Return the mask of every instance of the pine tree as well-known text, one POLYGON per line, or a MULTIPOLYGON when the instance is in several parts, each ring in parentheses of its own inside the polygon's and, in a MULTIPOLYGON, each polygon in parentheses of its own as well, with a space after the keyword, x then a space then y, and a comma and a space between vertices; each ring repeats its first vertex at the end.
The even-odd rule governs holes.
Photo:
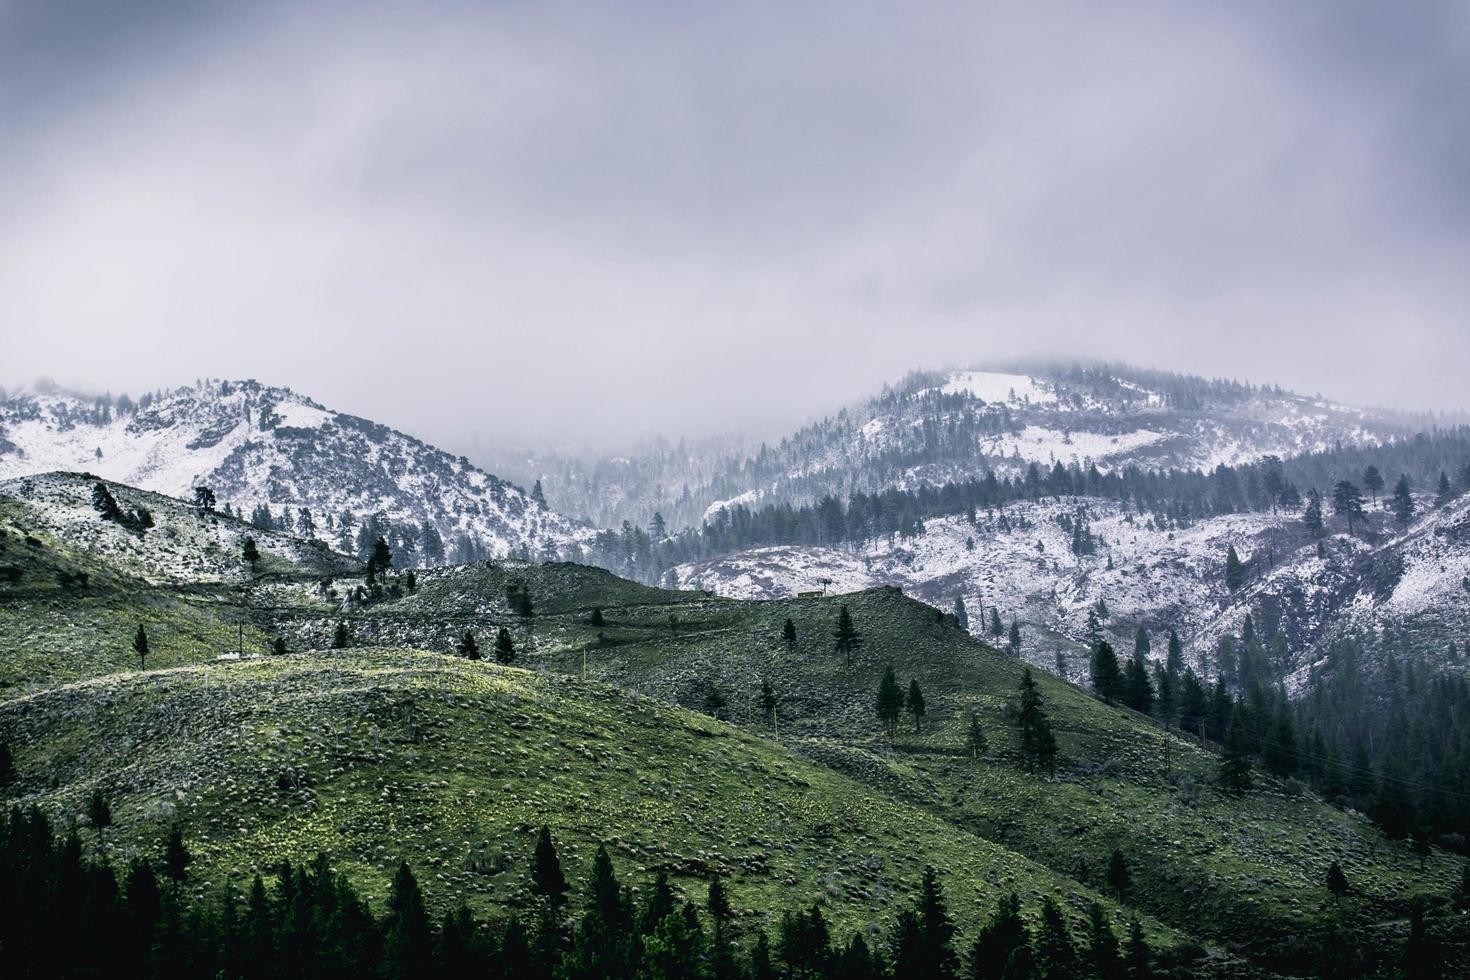
POLYGON ((1410 484, 1407 475, 1401 475, 1395 486, 1392 502, 1392 509, 1397 521, 1402 527, 1406 527, 1412 522, 1415 512, 1415 504, 1410 484))
POLYGON ((905 709, 913 716, 916 733, 920 730, 922 719, 926 711, 924 698, 916 679, 912 679, 905 700, 905 709))
POLYGON ((387 976, 400 977, 424 976, 428 973, 432 962, 432 930, 422 894, 414 876, 405 862, 400 862, 391 884, 388 902, 389 915, 383 949, 384 971, 387 976))
POLYGON ((901 913, 895 944, 894 975, 904 977, 920 977, 944 980, 957 976, 959 964, 952 944, 957 930, 948 912, 936 871, 927 865, 921 879, 919 895, 915 909, 901 913))
POLYGON ((350 636, 346 622, 339 622, 336 627, 333 636, 332 647, 335 649, 344 649, 350 647, 350 636))
POLYGON ((1238 701, 1227 724, 1219 765, 1219 781, 1232 793, 1238 795, 1251 786, 1251 768, 1249 744, 1249 735, 1243 722, 1243 710, 1238 701))
POLYGON ((1307 505, 1303 513, 1303 521, 1310 533, 1315 537, 1319 537, 1323 532, 1325 525, 1323 515, 1321 497, 1317 490, 1313 489, 1309 492, 1307 505))
POLYGON ((482 657, 476 640, 472 632, 467 630, 458 645, 458 651, 459 655, 473 661, 479 661, 482 657))
POLYGON ((1333 895, 1339 898, 1346 896, 1350 889, 1347 879, 1338 861, 1333 860, 1328 869, 1326 877, 1326 887, 1333 895))
POLYGON ((548 826, 543 825, 538 836, 533 857, 531 888, 534 893, 548 900, 552 906, 559 906, 569 889, 548 826))
POLYGON ((288 651, 285 638, 278 636, 273 640, 272 647, 272 654, 279 656, 285 655, 288 651))
POLYGON ((494 647, 495 655, 497 662, 503 665, 511 665, 516 658, 516 651, 514 642, 508 629, 502 626, 498 630, 494 647))
POLYGON ((1050 772, 1054 769, 1057 750, 1056 741, 1044 709, 1044 702, 1028 666, 1023 672, 1019 686, 1020 702, 1017 724, 1020 730, 1022 753, 1028 770, 1050 772))
POLYGON ((1268 771, 1279 777, 1293 776, 1297 769, 1297 744, 1289 706, 1284 703, 1279 706, 1269 737, 1266 742, 1263 756, 1268 771))
POLYGON ((798 638, 797 629, 792 619, 787 617, 783 625, 783 637, 785 644, 790 651, 794 652, 797 648, 798 638))
POLYGON ((1153 975, 1150 963, 1150 951, 1145 939, 1140 921, 1135 917, 1130 922, 1127 950, 1127 964, 1132 980, 1150 980, 1153 975))
POLYGON ((539 478, 534 481, 530 496, 531 500, 539 506, 544 509, 548 507, 541 481, 539 478))
POLYGON ((896 735, 897 723, 903 708, 903 693, 899 685, 892 667, 888 666, 882 678, 876 696, 875 707, 877 715, 882 723, 890 739, 896 735))
POLYGON ((187 868, 193 859, 184 842, 180 824, 175 822, 171 827, 165 850, 165 871, 174 885, 175 893, 186 876, 187 868))
POLYGON ((605 624, 605 617, 601 606, 594 606, 589 617, 589 625, 595 628, 602 628, 605 624))
POLYGON ((1088 947, 1086 959, 1093 974, 1101 980, 1121 980, 1125 975, 1120 944, 1112 928, 1105 911, 1099 903, 1093 902, 1089 908, 1088 947))
POLYGON ((193 493, 193 498, 196 507, 202 511, 208 512, 213 510, 216 504, 216 497, 212 490, 206 486, 194 486, 193 493))
POLYGON ((1347 519, 1349 534, 1353 534, 1356 521, 1364 516, 1361 493, 1357 487, 1348 480, 1338 481, 1334 488, 1333 501, 1334 512, 1339 516, 1347 519))
POLYGON ((1363 486, 1371 495, 1374 504, 1376 505, 1378 495, 1385 486, 1385 481, 1378 468, 1373 465, 1369 465, 1363 475, 1363 486))
POLYGON ((706 906, 707 910, 714 919, 721 922, 728 920, 733 912, 724 888, 722 877, 718 873, 711 875, 708 886, 706 906))
POLYGON ((977 760, 988 751, 988 741, 984 731, 979 722, 977 715, 972 710, 970 717, 966 740, 966 747, 971 752, 972 758, 977 760))
POLYGON ((990 620, 989 631, 992 636, 997 637, 1004 635, 1004 628, 998 611, 998 607, 991 607, 990 612, 990 620))
POLYGON ((1231 592, 1236 592, 1244 585, 1246 573, 1245 567, 1232 544, 1228 548, 1225 567, 1225 578, 1227 589, 1231 592))
POLYGON ((12 751, 8 742, 0 740, 0 790, 5 790, 17 783, 19 778, 18 772, 15 766, 12 751))
POLYGON ((968 612, 962 595, 957 595, 954 602, 953 613, 960 627, 967 632, 969 628, 968 612))
POLYGON ((94 790, 88 804, 87 813, 89 822, 100 838, 102 831, 112 825, 112 816, 109 797, 99 788, 94 790))
POLYGON ((778 701, 768 680, 762 679, 761 685, 760 702, 763 715, 774 728, 776 723, 776 713, 778 706, 778 701))
POLYGON ((254 537, 246 537, 243 544, 242 553, 243 558, 249 565, 253 575, 260 559, 260 554, 254 537))
POLYGON ((1122 676, 1116 655, 1111 645, 1106 640, 1099 640, 1094 647, 1090 667, 1090 677, 1093 690, 1109 705, 1122 690, 1122 676))
POLYGON ((1008 973, 1007 966, 1020 959, 1018 967, 1029 962, 1029 950, 1030 936, 1021 914, 1021 902, 1014 891, 998 900, 996 908, 988 921, 980 930, 970 952, 970 967, 972 976, 986 980, 998 980, 1009 975, 1021 980, 1029 976, 1029 972, 1012 971, 1008 973))
POLYGON ((1107 881, 1109 886, 1120 901, 1125 901, 1132 885, 1132 875, 1127 861, 1120 849, 1114 849, 1110 856, 1107 871, 1107 881))
POLYGON ((1125 669, 1123 681, 1123 690, 1125 703, 1134 710, 1146 714, 1150 712, 1154 697, 1154 693, 1146 664, 1139 656, 1135 655, 1128 663, 1125 669))
POLYGON ((1437 506, 1443 507, 1453 501, 1456 495, 1454 488, 1446 472, 1441 471, 1437 487, 1437 491, 1436 502, 1437 506))
POLYGON ((144 626, 140 624, 135 635, 131 646, 138 656, 140 670, 145 669, 146 658, 150 651, 148 638, 144 626))
POLYGON ((1049 894, 1042 899, 1041 918, 1034 945, 1035 961, 1034 977, 1038 980, 1072 980, 1079 974, 1076 951, 1064 917, 1059 906, 1049 894))
POLYGON ((391 550, 383 536, 378 536, 374 541, 367 567, 367 580, 370 585, 380 576, 386 573, 392 566, 393 562, 391 550))
POLYGON ((833 634, 835 642, 835 652, 842 654, 846 663, 851 664, 852 655, 862 646, 862 637, 854 627, 848 607, 845 603, 840 607, 837 627, 833 634))
POLYGON ((1018 621, 1013 619, 1009 628, 1008 647, 1010 653, 1019 656, 1021 651, 1022 637, 1018 621))

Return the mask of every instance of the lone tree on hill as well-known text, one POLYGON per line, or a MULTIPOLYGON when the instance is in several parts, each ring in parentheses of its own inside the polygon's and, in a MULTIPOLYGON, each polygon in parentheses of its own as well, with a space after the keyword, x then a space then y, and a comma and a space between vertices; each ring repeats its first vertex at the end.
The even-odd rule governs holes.
POLYGON ((494 647, 497 662, 503 665, 508 665, 514 662, 516 654, 514 642, 508 629, 501 626, 498 631, 494 647))
POLYGON ((760 703, 763 714, 769 721, 774 728, 778 701, 768 680, 763 679, 761 683, 760 703))
POLYGON ((783 638, 788 650, 795 651, 797 646, 798 636, 796 627, 792 619, 787 617, 783 625, 783 638))
POLYGON ((890 738, 896 736, 897 722, 902 712, 904 699, 893 669, 890 665, 882 677, 876 696, 875 709, 878 716, 890 738))
POLYGON ((1020 710, 1016 721, 1021 733, 1021 748, 1028 771, 1054 771, 1057 750, 1057 744, 1044 708, 1044 701, 1028 666, 1023 672, 1019 686, 1020 696, 1020 710))
POLYGON ((344 649, 350 647, 350 638, 348 628, 346 622, 339 622, 336 627, 333 638, 332 645, 333 649, 344 649))
POLYGON ((249 565, 253 575, 256 571, 257 565, 261 557, 254 537, 246 537, 243 544, 242 553, 243 558, 249 565))
POLYGON ((921 721, 926 712, 925 700, 918 683, 916 679, 912 679, 905 700, 905 708, 913 716, 916 732, 920 731, 921 721))
POLYGON ((835 642, 835 652, 841 653, 844 657, 845 663, 850 664, 853 655, 862 645, 862 637, 855 628, 847 605, 843 603, 840 608, 837 627, 833 634, 835 642))
POLYGON ((594 627, 600 628, 605 625, 605 620, 602 608, 599 606, 594 606, 589 619, 589 624, 594 627))
POLYGON ((979 722, 977 715, 972 711, 970 717, 966 740, 966 747, 971 752, 972 758, 978 760, 988 749, 988 741, 984 731, 979 722))
POLYGON ((535 847, 532 871, 532 891, 548 900, 554 907, 560 905, 569 889, 548 826, 542 825, 535 847))
POLYGON ((88 819, 100 839, 102 831, 112 824, 112 817, 109 799, 102 789, 98 788, 94 790, 88 804, 87 814, 88 819))
POLYGON ((482 655, 480 651, 476 640, 472 632, 467 630, 461 640, 458 646, 458 651, 461 656, 473 661, 478 661, 482 659, 482 655))
POLYGON ((1346 896, 1351 888, 1338 861, 1333 860, 1328 869, 1326 877, 1326 886, 1333 895, 1339 898, 1346 896))
POLYGON ((193 498, 196 507, 203 511, 208 512, 212 511, 216 505, 216 496, 209 487, 201 485, 193 488, 193 498))
POLYGON ((148 638, 144 626, 140 624, 133 639, 132 647, 139 657, 140 670, 145 668, 146 658, 150 651, 148 638))

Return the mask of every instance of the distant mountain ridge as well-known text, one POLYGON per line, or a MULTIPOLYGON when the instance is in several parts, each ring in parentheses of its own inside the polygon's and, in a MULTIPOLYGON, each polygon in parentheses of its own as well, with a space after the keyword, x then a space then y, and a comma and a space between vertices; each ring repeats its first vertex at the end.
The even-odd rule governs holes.
POLYGON ((520 480, 543 479, 548 496, 559 508, 606 526, 649 523, 657 510, 672 530, 701 524, 723 506, 814 502, 825 496, 978 478, 987 473, 1021 476, 1030 465, 1096 465, 1103 470, 1122 468, 1204 470, 1275 454, 1283 457, 1330 449, 1339 444, 1377 444, 1424 429, 1426 420, 1294 394, 1281 389, 1116 365, 1020 362, 973 369, 915 372, 874 396, 800 428, 778 442, 750 448, 735 440, 656 447, 640 454, 590 462, 554 455, 528 459, 508 455, 494 464, 520 480))
POLYGON ((323 540, 346 553, 359 553, 364 528, 388 538, 402 563, 430 564, 512 554, 543 558, 560 555, 590 537, 591 530, 547 508, 522 489, 448 453, 381 424, 331 410, 292 390, 249 381, 206 381, 139 399, 88 398, 43 385, 38 390, 11 394, 0 405, 0 480, 54 471, 85 471, 148 490, 189 500, 196 486, 208 486, 220 503, 247 517, 263 505, 277 526, 289 509, 290 531, 323 540))

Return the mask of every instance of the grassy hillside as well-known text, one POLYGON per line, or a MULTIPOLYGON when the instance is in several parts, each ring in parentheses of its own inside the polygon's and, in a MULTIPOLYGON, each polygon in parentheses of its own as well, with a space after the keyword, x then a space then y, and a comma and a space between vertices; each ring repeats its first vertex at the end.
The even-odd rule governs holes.
POLYGON ((1215 756, 1203 746, 1037 672, 1062 754, 1053 776, 1024 772, 1013 729, 1020 661, 974 640, 931 608, 888 588, 839 597, 747 602, 648 588, 584 566, 498 561, 395 577, 379 601, 355 601, 353 580, 322 581, 352 567, 272 544, 281 569, 251 579, 218 535, 243 529, 178 503, 137 543, 102 548, 118 531, 74 503, 63 522, 44 500, 0 496, 0 565, 21 569, 0 591, 0 735, 17 748, 28 796, 71 814, 98 785, 118 799, 120 850, 158 836, 176 809, 187 821, 208 874, 246 873, 253 862, 326 850, 377 894, 398 858, 430 870, 437 902, 463 893, 477 903, 515 906, 526 899, 521 871, 531 829, 544 820, 564 829, 575 871, 598 840, 609 839, 629 872, 667 866, 688 886, 711 867, 731 871, 741 908, 775 910, 823 897, 838 922, 859 927, 885 915, 927 859, 945 871, 965 921, 1004 889, 1063 895, 1075 911, 1104 883, 1107 858, 1116 847, 1128 857, 1136 884, 1125 900, 1164 929, 1286 969, 1330 919, 1394 929, 1416 894, 1449 892, 1459 863, 1436 851, 1423 866, 1405 845, 1385 842, 1367 821, 1320 802, 1300 786, 1257 776, 1257 787, 1237 798, 1214 788, 1215 756), (886 666, 923 688, 928 714, 888 740, 874 715, 874 694, 886 666), (500 627, 515 639, 517 671, 447 656, 469 630, 488 656, 500 627), (232 648, 238 622, 255 651, 279 637, 300 655, 213 664, 217 650, 232 648), (177 582, 155 577, 175 540, 216 547, 193 582, 189 549, 180 544, 177 582), (845 603, 864 641, 850 663, 833 651, 832 632, 845 603), (148 673, 140 673, 127 644, 140 621, 154 638, 148 673), (1335 903, 1324 884, 1332 860, 1343 865, 1355 892, 1335 903), (963 736, 973 713, 990 739, 984 759, 967 756, 963 736), (763 680, 780 702, 773 720, 758 702, 763 680), (62 585, 59 572, 88 571, 87 586, 62 585), (326 651, 343 625, 355 650, 326 651), (788 616, 798 632, 794 649, 782 637, 788 616))
MULTIPOLYGON (((555 827, 569 875, 580 880, 599 841, 608 843, 620 870, 637 882, 663 867, 692 898, 701 899, 709 872, 726 874, 741 923, 771 927, 779 910, 819 899, 842 930, 890 924, 927 861, 941 869, 955 910, 968 927, 978 925, 998 896, 1014 888, 1032 905, 1045 893, 1063 900, 1080 922, 1095 894, 1016 854, 738 728, 597 684, 431 654, 373 649, 192 666, 60 686, 0 704, 0 732, 16 747, 20 797, 65 818, 80 813, 95 788, 111 795, 116 826, 102 840, 118 862, 140 849, 152 854, 175 818, 188 829, 196 886, 247 876, 278 858, 307 859, 322 850, 378 900, 400 859, 420 869, 431 901, 442 908, 462 897, 481 909, 529 904, 527 866, 536 828, 545 820, 555 827)), ((1179 937, 1153 924, 1155 938, 1168 943, 1179 937)))

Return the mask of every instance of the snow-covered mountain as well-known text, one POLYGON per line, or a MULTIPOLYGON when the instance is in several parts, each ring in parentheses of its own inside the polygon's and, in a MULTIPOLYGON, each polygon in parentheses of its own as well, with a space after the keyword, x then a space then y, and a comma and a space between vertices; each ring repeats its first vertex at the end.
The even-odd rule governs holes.
POLYGON ((593 531, 549 509, 521 489, 443 451, 379 423, 332 411, 295 392, 250 381, 209 381, 132 401, 80 397, 49 386, 10 395, 0 406, 0 479, 57 471, 86 471, 131 486, 190 500, 195 487, 208 486, 220 505, 248 518, 268 509, 271 525, 318 538, 347 553, 358 553, 365 529, 388 538, 402 563, 427 563, 513 554, 539 558, 575 552, 593 531))
POLYGON ((989 633, 993 609, 1007 634, 1013 619, 1021 628, 1023 658, 1076 680, 1086 677, 1091 621, 1119 650, 1131 651, 1140 625, 1152 635, 1154 657, 1162 657, 1167 630, 1176 630, 1185 645, 1186 662, 1209 677, 1223 668, 1216 655, 1221 635, 1241 638, 1253 630, 1274 659, 1273 670, 1295 688, 1336 639, 1349 634, 1364 638, 1370 649, 1443 653, 1446 664, 1470 665, 1470 496, 1440 507, 1421 495, 1421 517, 1402 534, 1382 509, 1371 509, 1355 536, 1331 525, 1321 538, 1308 530, 1299 511, 1229 513, 1203 518, 1184 526, 1165 526, 1115 501, 1087 497, 1015 502, 999 512, 935 519, 909 540, 876 539, 854 548, 808 547, 759 548, 677 567, 678 585, 741 598, 785 597, 809 591, 850 592, 890 584, 947 612, 962 598, 972 633, 989 633), (1070 526, 1082 514, 1098 544, 1093 554, 1073 554, 1070 526), (1227 585, 1226 556, 1233 546, 1247 571, 1245 584, 1233 591, 1227 585), (1464 655, 1447 652, 1454 641, 1464 655))
POLYGON ((990 471, 1001 477, 1021 474, 1031 465, 1094 464, 1104 471, 1133 465, 1145 469, 1209 469, 1274 454, 1284 457, 1329 449, 1340 444, 1374 444, 1424 428, 1426 423, 1266 387, 1111 365, 1021 365, 982 369, 914 373, 878 395, 751 450, 737 441, 652 446, 643 452, 588 463, 557 455, 530 458, 509 456, 495 464, 523 480, 541 478, 554 506, 611 527, 626 519, 645 526, 657 510, 673 529, 698 525, 723 506, 814 502, 824 496, 977 478, 990 471))

